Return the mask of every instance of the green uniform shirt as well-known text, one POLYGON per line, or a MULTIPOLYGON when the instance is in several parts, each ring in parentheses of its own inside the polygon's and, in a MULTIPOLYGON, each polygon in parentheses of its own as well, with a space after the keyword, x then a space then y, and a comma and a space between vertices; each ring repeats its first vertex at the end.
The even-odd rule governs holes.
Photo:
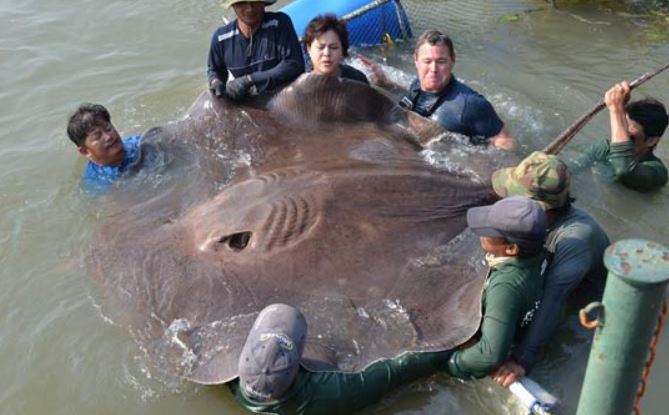
POLYGON ((602 139, 594 144, 580 157, 576 161, 576 165, 589 165, 595 162, 608 162, 613 169, 615 178, 628 187, 640 191, 649 191, 666 185, 668 177, 667 170, 662 161, 651 152, 647 153, 641 160, 634 159, 634 145, 632 141, 617 143, 610 143, 609 139, 602 139))
POLYGON ((410 352, 393 359, 382 360, 371 365, 361 372, 355 373, 327 372, 311 372, 301 369, 297 376, 296 382, 284 396, 277 400, 266 402, 257 402, 247 398, 242 392, 237 379, 229 384, 236 400, 247 409, 255 413, 306 415, 348 414, 378 401, 389 391, 403 383, 431 375, 444 367, 451 352, 410 352))
POLYGON ((543 254, 530 257, 515 257, 503 263, 491 268, 482 296, 483 318, 477 343, 465 349, 454 352, 448 361, 447 370, 451 376, 468 379, 485 377, 507 359, 513 343, 520 329, 525 327, 531 320, 538 307, 542 292, 543 283, 541 273, 543 254))

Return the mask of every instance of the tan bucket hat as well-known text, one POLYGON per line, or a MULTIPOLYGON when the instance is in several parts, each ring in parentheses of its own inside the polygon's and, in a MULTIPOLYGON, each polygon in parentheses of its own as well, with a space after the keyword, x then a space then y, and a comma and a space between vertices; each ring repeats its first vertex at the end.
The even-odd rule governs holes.
POLYGON ((233 5, 237 3, 244 2, 263 2, 267 5, 275 4, 274 3, 278 0, 226 0, 223 5, 224 7, 229 8, 233 5))

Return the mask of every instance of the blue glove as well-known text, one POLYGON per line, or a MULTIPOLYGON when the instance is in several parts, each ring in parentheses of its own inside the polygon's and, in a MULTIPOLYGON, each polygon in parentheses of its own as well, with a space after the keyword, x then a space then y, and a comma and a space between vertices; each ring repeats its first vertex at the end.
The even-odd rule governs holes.
POLYGON ((236 101, 242 99, 250 94, 250 90, 253 85, 253 81, 249 75, 246 75, 232 80, 226 85, 225 90, 225 94, 230 100, 236 101))

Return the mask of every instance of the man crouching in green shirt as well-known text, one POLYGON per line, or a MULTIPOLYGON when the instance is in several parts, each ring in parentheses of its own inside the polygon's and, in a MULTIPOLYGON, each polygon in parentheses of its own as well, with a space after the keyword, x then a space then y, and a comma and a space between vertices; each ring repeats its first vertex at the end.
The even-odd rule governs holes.
POLYGON ((300 367, 300 361, 304 348, 308 324, 301 312, 294 307, 283 304, 272 304, 261 311, 249 333, 239 359, 239 379, 229 384, 236 400, 247 409, 255 413, 295 415, 349 414, 378 401, 388 392, 400 384, 430 375, 444 368, 450 352, 423 352, 405 353, 395 358, 375 362, 359 373, 323 372, 310 372, 300 367))
POLYGON ((604 101, 609 112, 610 120, 611 136, 610 140, 604 139, 592 145, 576 162, 576 168, 580 165, 588 165, 593 162, 606 161, 613 167, 615 178, 627 187, 640 191, 652 191, 667 184, 667 170, 662 161, 652 153, 658 143, 666 128, 669 120, 665 106, 660 102, 650 98, 638 101, 627 103, 630 97, 630 85, 625 81, 615 85, 606 92, 604 101))
POLYGON ((477 335, 460 350, 453 353, 448 361, 447 370, 451 376, 468 379, 488 376, 508 358, 514 339, 518 337, 518 332, 528 325, 538 307, 543 286, 542 275, 543 259, 542 248, 546 233, 546 214, 538 203, 526 197, 512 196, 501 200, 490 206, 472 208, 467 211, 467 223, 471 230, 480 237, 481 246, 486 253, 486 260, 489 266, 489 273, 483 290, 482 303, 483 314, 481 326, 477 335))

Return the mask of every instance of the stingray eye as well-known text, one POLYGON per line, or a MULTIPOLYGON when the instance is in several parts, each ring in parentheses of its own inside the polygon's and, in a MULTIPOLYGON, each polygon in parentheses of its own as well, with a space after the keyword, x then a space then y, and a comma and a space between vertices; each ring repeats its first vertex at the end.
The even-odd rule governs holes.
POLYGON ((227 246, 234 251, 241 251, 246 248, 253 232, 247 231, 245 232, 241 232, 235 233, 221 237, 218 241, 219 244, 223 244, 227 246))

